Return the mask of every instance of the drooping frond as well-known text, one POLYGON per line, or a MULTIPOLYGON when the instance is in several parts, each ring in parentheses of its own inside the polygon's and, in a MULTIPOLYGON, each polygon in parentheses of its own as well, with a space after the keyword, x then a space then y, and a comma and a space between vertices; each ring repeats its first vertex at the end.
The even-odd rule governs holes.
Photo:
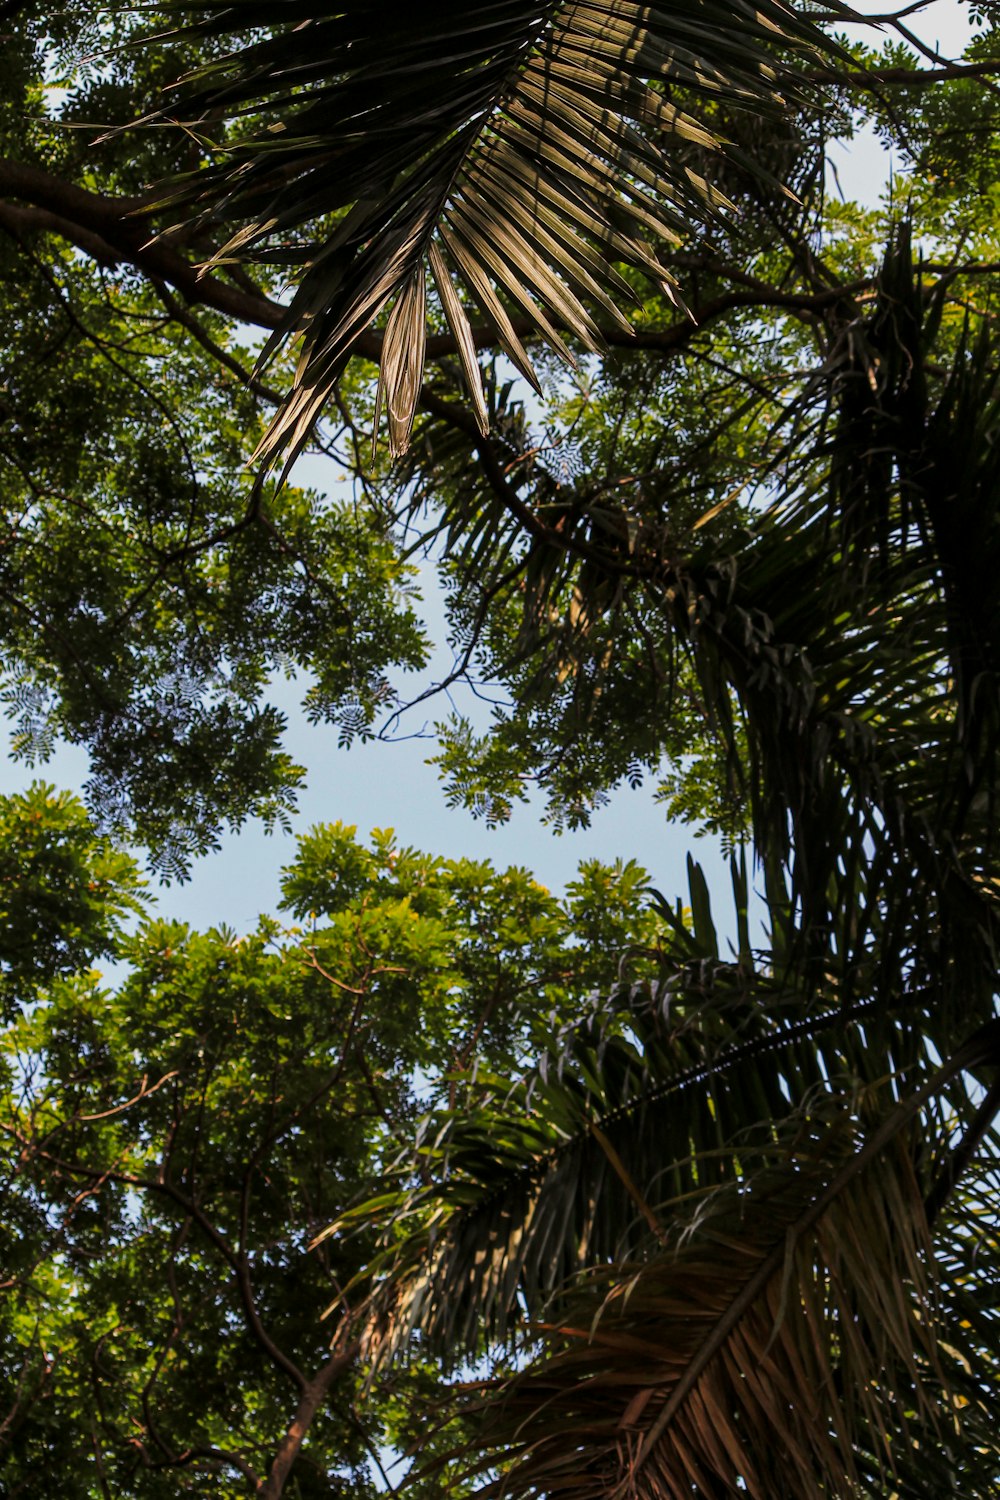
MULTIPOLYGON (((341 1218, 327 1233, 382 1226, 381 1246, 348 1292, 357 1331, 375 1373, 415 1349, 451 1368, 495 1350, 519 1350, 512 1374, 466 1390, 458 1404, 472 1424, 468 1446, 448 1455, 494 1494, 632 1500, 747 1494, 886 1500, 896 1492, 924 1500, 952 1491, 990 1500, 1000 1471, 1000 1450, 988 1414, 995 1401, 995 1185, 1000 1080, 977 1092, 1000 1068, 1000 1021, 991 1021, 957 1044, 940 1020, 938 987, 858 998, 856 976, 831 964, 823 997, 793 967, 769 971, 748 943, 746 866, 733 861, 738 951, 723 961, 705 880, 691 862, 689 913, 656 899, 664 923, 655 976, 590 999, 518 1084, 481 1077, 430 1121, 381 1194, 341 1218)), ((863 918, 864 889, 852 915, 841 901, 831 955, 863 918)))
MULTIPOLYGON (((897 1078, 895 1104, 885 1083, 846 1075, 803 1086, 824 1046, 821 1024, 806 1038, 787 1035, 727 1057, 701 1079, 677 1077, 674 1091, 646 1087, 646 1109, 607 1106, 617 1067, 610 1044, 569 1068, 537 1098, 537 1116, 521 1095, 457 1123, 445 1150, 427 1150, 422 1167, 435 1178, 410 1199, 416 1227, 392 1204, 394 1246, 381 1263, 388 1280, 372 1301, 374 1353, 384 1359, 418 1332, 422 1348, 469 1354, 484 1337, 520 1328, 529 1362, 512 1376, 473 1389, 464 1409, 473 1422, 469 1461, 491 1494, 647 1497, 737 1494, 848 1497, 902 1492, 930 1500, 960 1461, 965 1493, 986 1500, 996 1479, 1000 1450, 982 1416, 992 1398, 989 1371, 972 1371, 977 1348, 995 1337, 995 1307, 966 1338, 977 1296, 965 1239, 948 1223, 940 1265, 932 1248, 934 1180, 945 1178, 956 1141, 950 1113, 966 1088, 965 1072, 1000 1063, 996 1022, 913 1085, 897 1078), (766 1110, 769 1078, 779 1079, 798 1102, 766 1110), (585 1072, 587 1103, 572 1114, 574 1095, 585 1072), (710 1100, 709 1120, 698 1115, 699 1098, 710 1100)), ((971 1191, 957 1209, 960 1224, 987 1210, 971 1191)), ((876 1069, 889 1055, 868 1042, 850 1061, 872 1052, 876 1069)))
MULTIPOLYGON (((168 192, 230 232, 211 264, 258 257, 294 265, 297 291, 270 350, 288 335, 303 335, 296 383, 258 451, 265 460, 299 451, 358 339, 386 313, 379 380, 394 452, 406 449, 419 391, 424 357, 428 271, 456 346, 481 429, 487 416, 468 310, 473 307, 487 338, 534 381, 524 338, 539 335, 570 361, 566 336, 588 349, 602 348, 601 322, 626 330, 635 295, 621 268, 640 270, 674 296, 656 251, 725 203, 691 161, 691 147, 738 156, 713 130, 710 110, 720 102, 757 111, 781 107, 780 87, 790 55, 805 48, 832 50, 817 26, 779 0, 698 0, 684 11, 658 0, 441 0, 431 7, 344 0, 331 10, 308 0, 286 0, 278 7, 255 0, 168 5, 196 19, 181 34, 240 38, 238 47, 185 82, 174 107, 193 130, 204 112, 250 123, 224 144, 217 162, 168 192)), ((759 181, 767 178, 763 165, 748 163, 759 181)))
POLYGON ((709 1197, 676 1242, 649 1262, 598 1269, 545 1319, 548 1354, 490 1394, 480 1414, 486 1426, 476 1435, 503 1476, 485 1493, 655 1500, 744 1493, 756 1500, 859 1496, 864 1480, 888 1483, 919 1432, 945 1442, 955 1434, 945 1408, 924 1206, 907 1151, 899 1140, 866 1166, 830 1135, 798 1146, 796 1163, 750 1174, 747 1186, 709 1197))

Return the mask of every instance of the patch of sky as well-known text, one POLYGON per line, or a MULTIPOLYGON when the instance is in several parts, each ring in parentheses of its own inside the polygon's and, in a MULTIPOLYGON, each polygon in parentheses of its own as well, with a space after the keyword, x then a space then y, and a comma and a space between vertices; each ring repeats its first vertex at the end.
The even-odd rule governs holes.
MULTIPOLYGON (((305 833, 313 824, 338 820, 356 826, 362 838, 374 827, 394 829, 400 842, 448 858, 490 859, 499 866, 528 866, 542 883, 559 893, 575 877, 581 860, 633 858, 646 867, 658 889, 687 898, 685 862, 691 831, 670 826, 651 782, 638 789, 621 786, 595 815, 591 828, 555 833, 543 823, 544 797, 533 793, 505 826, 491 829, 462 809, 448 807, 436 769, 426 763, 435 747, 432 725, 454 706, 482 729, 491 711, 489 691, 480 696, 460 685, 416 705, 395 722, 390 737, 341 747, 335 726, 311 723, 301 704, 310 682, 303 676, 273 678, 266 697, 287 717, 285 748, 307 770, 292 833, 305 833)), ((159 893, 158 913, 201 929, 226 924, 240 934, 255 929, 259 914, 277 912, 281 868, 295 856, 294 838, 279 830, 270 834, 253 819, 241 829, 224 835, 219 850, 194 860, 190 881, 159 893)), ((421 611, 434 647, 424 670, 399 676, 398 687, 404 704, 419 698, 450 674, 455 658, 448 644, 444 599, 432 560, 417 559, 421 611)), ((46 764, 31 769, 22 761, 0 761, 0 792, 21 791, 35 776, 81 794, 89 777, 89 758, 82 748, 59 742, 46 764)), ((296 481, 332 495, 349 495, 350 487, 332 461, 317 455, 306 455, 296 469, 296 481)), ((697 850, 712 887, 727 890, 725 860, 706 839, 697 850)))
MULTIPOLYGON (((861 19, 854 23, 844 23, 840 30, 853 40, 861 33, 867 44, 876 48, 889 41, 902 42, 914 56, 920 56, 922 66, 934 66, 928 53, 938 56, 943 61, 960 57, 976 30, 966 0, 931 0, 920 6, 906 5, 890 10, 876 0, 861 0, 851 7, 861 19), (915 40, 909 42, 888 23, 891 16, 899 17, 915 40), (871 29, 875 17, 881 18, 875 33, 871 29)), ((851 141, 832 143, 828 160, 829 191, 867 207, 874 207, 891 200, 897 178, 903 165, 880 138, 872 124, 861 123, 851 141)))

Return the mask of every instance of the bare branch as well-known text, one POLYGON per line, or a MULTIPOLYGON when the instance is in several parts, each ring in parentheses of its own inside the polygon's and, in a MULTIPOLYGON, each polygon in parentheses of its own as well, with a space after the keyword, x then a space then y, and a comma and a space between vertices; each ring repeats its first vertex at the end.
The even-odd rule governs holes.
POLYGON ((1000 1109, 1000 1077, 989 1088, 968 1128, 948 1157, 939 1175, 925 1201, 925 1209, 929 1224, 933 1224, 963 1174, 971 1164, 979 1147, 990 1129, 1000 1109))
POLYGON ((101 249, 101 264, 126 262, 174 287, 189 303, 205 305, 243 322, 273 329, 280 325, 285 310, 265 296, 249 292, 219 278, 200 274, 197 267, 163 238, 151 239, 148 199, 116 198, 88 191, 37 167, 0 157, 0 194, 45 212, 48 218, 33 227, 59 233, 89 254, 93 245, 101 249))

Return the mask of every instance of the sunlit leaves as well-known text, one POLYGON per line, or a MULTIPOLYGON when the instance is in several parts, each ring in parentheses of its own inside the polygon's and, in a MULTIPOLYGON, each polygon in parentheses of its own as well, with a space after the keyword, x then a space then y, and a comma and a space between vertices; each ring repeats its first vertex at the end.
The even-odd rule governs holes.
POLYGON ((142 882, 135 861, 105 838, 98 837, 82 804, 76 798, 38 781, 26 793, 0 799, 0 1007, 6 1016, 17 1005, 32 1005, 47 985, 113 953, 125 925, 143 910, 141 898, 142 882))
MULTIPOLYGON (((256 932, 198 931, 169 920, 148 921, 114 946, 119 963, 113 986, 73 967, 111 943, 115 904, 125 903, 134 867, 93 834, 77 802, 38 792, 8 808, 11 852, 33 850, 41 892, 21 869, 22 902, 6 911, 34 961, 31 1009, 7 1032, 0 1055, 0 1111, 6 1239, 0 1267, 0 1400, 10 1417, 2 1451, 5 1484, 28 1480, 78 1500, 103 1495, 105 1482, 148 1500, 267 1473, 301 1395, 295 1372, 321 1369, 339 1321, 322 1322, 322 1310, 366 1263, 370 1232, 308 1248, 313 1237, 353 1201, 370 1193, 431 1099, 454 1101, 466 1090, 477 1060, 513 1074, 529 1028, 575 1012, 592 986, 609 987, 621 961, 614 947, 649 935, 639 868, 588 865, 564 902, 522 870, 437 858, 402 845, 389 829, 362 840, 342 825, 321 826, 303 839, 284 883, 295 926, 264 918, 256 932), (63 940, 50 962, 37 907, 63 940), (81 906, 91 928, 74 926, 81 906)), ((303 1495, 318 1494, 349 1472, 354 1494, 370 1493, 369 1457, 381 1434, 384 1389, 394 1432, 405 1393, 391 1384, 361 1404, 362 1369, 352 1362, 318 1408, 291 1481, 303 1495)))

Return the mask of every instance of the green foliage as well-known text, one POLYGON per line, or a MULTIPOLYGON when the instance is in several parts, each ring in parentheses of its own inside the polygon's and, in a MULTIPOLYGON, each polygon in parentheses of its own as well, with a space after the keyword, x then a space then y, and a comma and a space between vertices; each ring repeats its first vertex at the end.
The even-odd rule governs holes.
MULTIPOLYGON (((340 1313, 324 1323, 323 1312, 371 1257, 371 1231, 310 1247, 313 1237, 374 1186, 432 1099, 454 1105, 476 1065, 513 1071, 529 1030, 573 1014, 591 988, 609 988, 632 947, 651 938, 645 874, 636 867, 587 864, 562 902, 521 870, 436 858, 398 846, 391 831, 375 831, 368 846, 340 824, 313 829, 285 874, 285 900, 308 930, 267 921, 248 937, 148 920, 130 937, 114 930, 115 917, 135 879, 132 863, 92 835, 78 803, 37 790, 11 802, 6 829, 44 882, 57 945, 46 964, 34 949, 33 1004, 7 1031, 0 1127, 6 1141, 3 1212, 13 1234, 4 1247, 0 1316, 4 1487, 14 1494, 26 1483, 71 1496, 167 1496, 222 1483, 246 1494, 267 1474, 301 1397, 299 1378, 319 1379, 345 1325, 340 1313), (120 964, 113 987, 74 967, 111 944, 120 964), (104 905, 76 888, 84 877, 104 893, 104 905), (88 916, 73 928, 73 897, 88 916)), ((368 1494, 367 1464, 384 1420, 397 1431, 400 1395, 391 1382, 358 1414, 363 1371, 351 1360, 316 1406, 288 1494, 320 1495, 339 1482, 368 1494)))
POLYGON ((0 171, 0 454, 5 500, 0 647, 19 754, 43 759, 59 734, 90 749, 93 813, 40 789, 7 804, 3 1212, 13 1229, 0 1279, 4 1492, 112 1495, 370 1493, 380 1443, 420 1446, 419 1494, 448 1479, 514 1495, 931 1497, 997 1494, 997 1066, 1000 460, 994 6, 960 62, 923 50, 907 11, 876 37, 803 55, 808 26, 777 7, 578 6, 437 7, 431 22, 404 7, 213 4, 60 12, 6 3, 0 171), (135 868, 108 835, 134 831, 168 876, 246 816, 286 817, 297 783, 266 688, 275 671, 307 673, 306 711, 362 739, 400 706, 391 673, 425 661, 410 572, 419 552, 440 566, 456 663, 446 685, 486 687, 493 706, 440 726, 445 795, 495 823, 537 784, 554 825, 582 826, 616 784, 652 780, 669 810, 730 843, 736 913, 729 959, 704 875, 690 863, 687 910, 651 890, 635 863, 586 864, 561 901, 520 870, 436 858, 335 823, 312 831, 284 878, 291 928, 270 920, 248 936, 141 921, 135 868), (896 176, 881 205, 834 201, 827 155, 869 124, 893 151, 896 176), (246 458, 311 444, 351 476, 350 501, 246 475, 246 458), (486 1380, 453 1394, 432 1433, 420 1404, 452 1369, 486 1380), (795 64, 795 94, 772 109, 770 68, 795 64), (383 396, 398 466, 371 449, 383 396), (89 964, 110 952, 125 972, 103 989, 89 964), (298 331, 305 346, 293 371, 283 336, 298 331), (166 13, 181 29, 148 45, 166 13))
POLYGON ((37 781, 25 794, 0 798, 0 1005, 7 1020, 17 1006, 30 1005, 51 983, 85 969, 93 960, 113 954, 129 919, 144 912, 141 894, 144 884, 134 860, 105 838, 98 837, 82 804, 74 796, 37 781))
MULTIPOLYGON (((46 8, 30 7, 3 62, 10 75, 0 108, 1 149, 18 170, 52 176, 38 233, 15 218, 0 235, 0 315, 8 332, 0 362, 0 459, 6 540, 1 561, 3 701, 14 726, 13 752, 33 766, 46 759, 59 736, 90 751, 89 800, 106 828, 137 833, 163 874, 183 877, 192 855, 216 846, 220 829, 256 815, 270 824, 287 820, 302 773, 282 746, 283 715, 266 701, 271 677, 304 669, 308 675, 307 712, 337 725, 344 740, 366 735, 395 699, 386 669, 419 666, 427 649, 411 601, 409 575, 381 521, 366 504, 295 487, 259 489, 244 470, 268 399, 246 381, 252 354, 239 328, 219 313, 190 313, 184 295, 155 275, 144 276, 108 241, 118 193, 133 204, 151 181, 182 166, 189 149, 165 131, 143 134, 141 150, 118 134, 95 150, 92 123, 120 124, 167 82, 165 53, 129 48, 96 65, 86 50, 132 35, 135 19, 94 27, 84 6, 50 23, 66 30, 52 37, 46 8), (64 202, 59 183, 84 195, 77 247, 50 233, 64 202)), ((138 229, 126 232, 126 248, 147 237, 138 229)), ((261 289, 245 300, 268 308, 261 289)))

